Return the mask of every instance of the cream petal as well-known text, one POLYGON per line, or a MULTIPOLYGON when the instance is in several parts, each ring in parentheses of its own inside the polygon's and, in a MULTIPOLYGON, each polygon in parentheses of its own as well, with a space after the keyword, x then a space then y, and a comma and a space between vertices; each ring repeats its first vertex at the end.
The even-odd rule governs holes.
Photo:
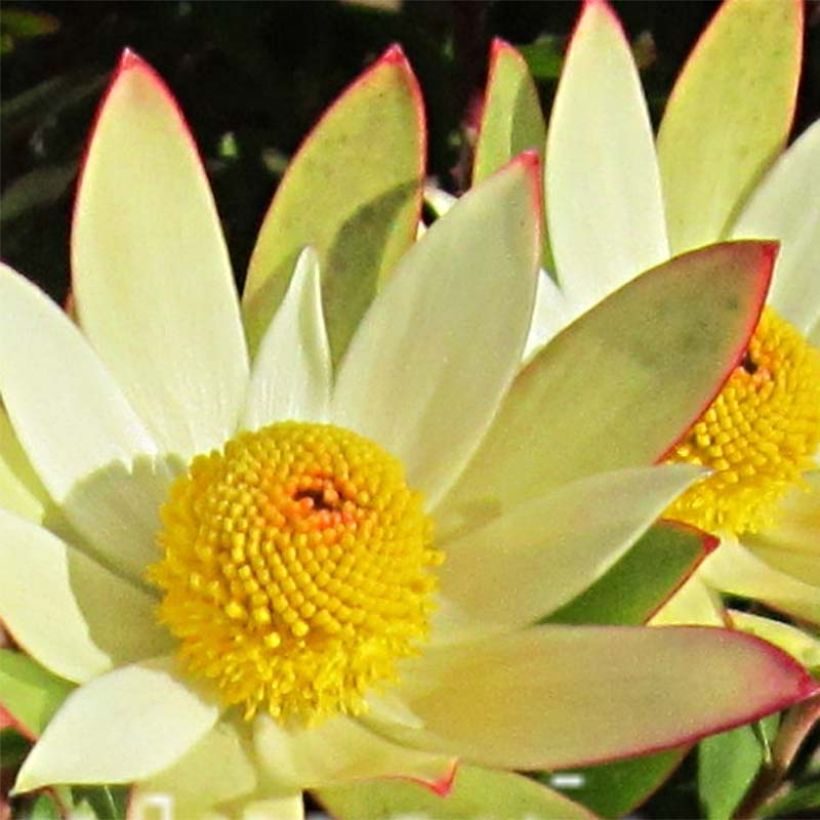
POLYGON ((808 631, 800 629, 787 623, 741 611, 729 610, 729 615, 732 625, 736 628, 774 644, 789 654, 808 669, 820 671, 820 640, 808 631))
POLYGON ((805 474, 806 485, 795 487, 786 494, 779 507, 777 520, 774 525, 758 534, 743 536, 743 544, 755 555, 781 572, 788 574, 800 581, 816 586, 820 596, 820 470, 805 474))
POLYGON ((242 820, 291 820, 305 820, 304 798, 300 792, 290 795, 254 801, 243 807, 241 814, 242 820))
POLYGON ((254 731, 254 745, 262 771, 279 789, 306 789, 377 777, 401 777, 425 781, 433 784, 450 780, 455 763, 452 756, 432 754, 396 744, 375 734, 348 716, 334 717, 312 728, 286 730, 265 715, 256 719, 254 731))
POLYGON ((4 307, 4 317, 0 327, 0 390, 6 408, 21 442, 45 486, 56 500, 62 500, 78 480, 113 462, 129 464, 135 456, 157 452, 153 441, 109 374, 74 325, 56 305, 20 275, 4 265, 0 267, 0 298, 4 307), (49 400, 58 395, 59 401, 49 400))
POLYGON ((257 782, 254 764, 247 751, 235 727, 225 722, 219 722, 182 757, 170 767, 152 776, 137 786, 132 797, 132 803, 148 805, 152 796, 161 796, 171 800, 172 815, 181 818, 189 818, 228 801, 236 800, 253 792, 257 782))
POLYGON ((108 564, 136 575, 154 555, 153 536, 156 529, 157 511, 169 479, 166 465, 155 460, 156 445, 103 365, 69 318, 41 292, 7 267, 0 271, 0 298, 7 312, 0 326, 0 393, 18 437, 45 488, 67 518, 108 564))
POLYGON ((441 616, 447 623, 440 640, 456 640, 468 634, 510 629, 536 622, 580 594, 611 568, 674 499, 702 474, 701 470, 673 466, 625 470, 597 475, 576 481, 538 499, 524 503, 482 527, 471 530, 455 540, 441 543, 447 558, 439 571, 442 602, 441 616))
POLYGON ((529 333, 524 347, 523 360, 526 363, 543 347, 565 327, 570 323, 572 318, 570 308, 566 298, 561 290, 544 270, 540 270, 538 277, 534 308, 529 333))
POLYGON ((114 575, 70 545, 38 526, 0 511, 0 563, 4 567, 0 579, 0 617, 19 644, 51 671, 72 681, 84 682, 119 664, 153 656, 169 649, 170 637, 157 623, 154 612, 156 600, 141 589, 114 575))
POLYGON ((577 316, 644 270, 664 261, 669 255, 660 180, 651 122, 632 52, 620 24, 610 7, 605 2, 586 2, 571 40, 552 109, 547 138, 544 179, 550 240, 560 285, 577 316))
POLYGON ((820 319, 820 191, 820 122, 816 122, 806 130, 778 160, 754 192, 731 231, 733 238, 770 238, 779 240, 781 245, 768 302, 785 318, 806 334, 820 319))
POLYGON ((72 233, 73 292, 81 325, 134 406, 151 429, 163 451, 187 457, 219 445, 234 432, 247 384, 248 364, 237 296, 227 251, 209 185, 191 135, 171 93, 152 68, 131 52, 125 52, 98 115, 79 182, 72 233))
POLYGON ((399 739, 441 752, 451 752, 481 765, 519 769, 554 769, 630 756, 693 742, 703 736, 744 723, 820 692, 820 686, 792 659, 772 646, 742 633, 707 627, 650 628, 542 626, 513 635, 428 650, 421 658, 405 663, 400 688, 427 728, 422 732, 396 729, 390 731, 399 739))
POLYGON ((372 438, 403 461, 410 484, 425 493, 431 506, 463 467, 490 422, 519 365, 532 310, 540 251, 538 195, 538 164, 534 155, 526 154, 467 194, 410 249, 362 322, 341 366, 331 413, 334 422, 372 438))
POLYGON ((161 658, 117 669, 86 684, 71 694, 34 747, 21 768, 14 788, 17 793, 52 784, 124 783, 142 780, 167 768, 188 752, 216 723, 219 713, 217 706, 205 701, 176 677, 175 662, 172 658, 161 658))
POLYGON ((0 405, 0 507, 37 523, 41 522, 50 501, 48 494, 37 476, 20 444, 4 409, 0 405))
POLYGON ((692 625, 726 626, 723 608, 716 593, 695 573, 660 609, 648 622, 653 626, 692 625))
POLYGON ((332 377, 330 351, 322 310, 320 277, 318 259, 314 251, 308 247, 301 254, 286 295, 263 338, 253 366, 243 423, 247 429, 257 429, 278 420, 323 421, 327 419, 332 377))
POLYGON ((820 597, 817 586, 807 583, 778 570, 760 558, 754 552, 726 536, 720 546, 703 564, 700 571, 704 579, 712 586, 724 592, 761 601, 775 608, 798 618, 820 623, 820 597))

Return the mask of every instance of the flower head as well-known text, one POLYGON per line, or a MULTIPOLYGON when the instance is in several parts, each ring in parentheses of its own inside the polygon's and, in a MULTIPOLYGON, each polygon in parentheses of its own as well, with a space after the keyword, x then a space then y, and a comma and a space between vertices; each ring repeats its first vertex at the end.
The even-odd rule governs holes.
MULTIPOLYGON (((818 249, 820 124, 814 123, 779 159, 790 128, 799 73, 803 23, 801 3, 768 4, 726 0, 691 55, 672 92, 655 142, 637 68, 618 20, 604 0, 586 2, 570 44, 552 114, 546 148, 545 183, 551 251, 569 320, 671 255, 726 239, 769 237, 782 243, 766 308, 746 350, 739 356, 720 395, 706 405, 673 449, 663 455, 669 462, 704 465, 712 472, 666 511, 668 515, 719 535, 723 543, 698 574, 719 589, 759 600, 812 621, 819 617, 816 573, 784 571, 797 550, 807 564, 820 538, 816 525, 806 525, 802 544, 781 535, 794 527, 793 510, 817 511, 817 456, 820 439, 820 358, 817 345, 820 293, 817 284, 818 249)), ((717 296, 706 287, 703 299, 717 296)))
MULTIPOLYGON (((581 627, 539 623, 594 582, 700 473, 687 464, 616 471, 596 432, 619 417, 617 448, 668 448, 715 389, 756 319, 774 255, 770 244, 751 242, 711 249, 660 268, 575 324, 519 375, 541 254, 538 161, 526 153, 468 195, 418 242, 394 233, 381 249, 402 257, 384 285, 331 301, 336 335, 326 332, 321 265, 334 291, 334 262, 361 249, 339 248, 358 212, 318 231, 316 249, 293 253, 293 213, 303 185, 325 185, 327 167, 354 171, 338 132, 361 124, 362 100, 398 98, 419 124, 417 90, 404 58, 393 48, 326 115, 294 163, 262 228, 245 320, 257 334, 249 356, 229 264, 207 182, 180 112, 156 73, 132 53, 125 56, 97 118, 79 187, 72 236, 73 283, 78 325, 13 270, 0 274, 0 392, 11 423, 2 460, 17 456, 0 516, 0 615, 19 643, 49 669, 79 685, 49 723, 18 775, 18 791, 53 783, 132 782, 173 795, 181 814, 249 804, 273 814, 301 813, 301 790, 378 777, 416 778, 446 792, 458 759, 509 769, 551 768, 676 745, 808 696, 816 687, 791 659, 755 639, 718 630, 581 627), (648 442, 635 404, 644 391, 686 363, 692 367, 678 391, 645 405, 658 415, 648 442), (725 298, 705 305, 693 296, 691 284, 717 281, 725 298), (592 386, 587 361, 601 362, 608 377, 592 386), (657 308, 668 317, 662 334, 645 318, 657 308), (552 434, 532 444, 532 430, 546 417, 552 434), (706 654, 695 689, 684 674, 706 654), (669 287, 680 289, 677 303, 661 305, 669 287), (634 318, 631 335, 619 331, 622 316, 634 318), (315 146, 331 151, 317 171, 315 146), (32 582, 43 593, 34 606, 27 593, 32 582), (691 344, 693 321, 705 344, 691 344), (592 417, 579 426, 579 406, 592 417)), ((370 167, 357 191, 369 224, 395 223, 395 202, 372 190, 370 167)), ((417 223, 421 174, 409 193, 411 224, 417 223)), ((371 148, 393 163, 396 151, 371 148)))

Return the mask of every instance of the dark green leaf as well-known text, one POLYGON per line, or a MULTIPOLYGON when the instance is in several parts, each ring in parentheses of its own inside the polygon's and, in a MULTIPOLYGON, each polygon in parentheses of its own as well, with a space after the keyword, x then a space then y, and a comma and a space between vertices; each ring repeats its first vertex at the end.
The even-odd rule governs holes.
POLYGON ((562 789, 567 796, 581 803, 603 817, 620 817, 642 803, 671 773, 679 764, 687 749, 676 749, 657 754, 596 766, 576 769, 567 772, 539 775, 539 779, 557 789, 562 789))
MULTIPOLYGON (((698 785, 701 802, 708 820, 729 820, 753 781, 765 757, 765 747, 754 726, 744 726, 707 738, 700 743, 698 750, 698 785)), ((772 715, 760 722, 760 730, 765 737, 771 738, 777 730, 779 715, 772 715)))
POLYGON ((762 813, 762 817, 789 817, 799 812, 803 812, 814 809, 820 809, 820 782, 814 782, 796 789, 787 794, 764 809, 762 813))
POLYGON ((29 731, 36 736, 40 734, 54 713, 73 688, 72 684, 55 676, 26 655, 12 650, 0 649, 0 703, 29 731))

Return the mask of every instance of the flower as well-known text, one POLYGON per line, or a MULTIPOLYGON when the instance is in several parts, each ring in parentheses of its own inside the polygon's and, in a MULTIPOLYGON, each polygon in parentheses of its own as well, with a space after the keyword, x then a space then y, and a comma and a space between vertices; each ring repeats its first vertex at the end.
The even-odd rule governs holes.
MULTIPOLYGON (((532 310, 540 245, 537 158, 526 153, 472 192, 408 251, 370 305, 335 368, 325 326, 318 252, 303 250, 283 299, 249 356, 228 259, 207 182, 181 114, 161 80, 140 58, 126 52, 99 113, 80 179, 72 235, 74 322, 33 286, 5 266, 1 274, 0 391, 11 425, 4 450, 0 615, 17 642, 50 670, 78 684, 48 725, 18 774, 17 792, 55 783, 133 782, 171 796, 181 817, 217 809, 300 816, 303 791, 382 776, 418 779, 446 793, 457 761, 504 769, 548 768, 629 755, 688 741, 810 696, 817 687, 789 657, 753 638, 720 630, 583 627, 537 624, 599 577, 701 472, 686 464, 615 471, 578 409, 622 422, 613 437, 619 447, 645 438, 633 391, 665 379, 665 368, 694 363, 693 375, 658 406, 658 436, 668 445, 692 414, 682 396, 712 394, 726 364, 685 346, 692 321, 709 325, 708 342, 730 353, 747 340, 772 263, 772 245, 752 242, 698 252, 656 271, 578 323, 516 379, 532 310), (554 451, 524 446, 543 391, 549 391, 554 451), (622 369, 592 388, 582 361, 620 350, 622 369), (662 335, 643 320, 677 282, 684 285, 662 335), (722 281, 725 300, 699 307, 688 282, 722 281), (613 383, 625 379, 637 382, 626 401, 611 399, 613 383), (621 349, 619 319, 633 315, 635 330, 621 349)), ((410 69, 394 48, 371 72, 389 68, 406 84, 410 69)), ((348 95, 333 110, 342 117, 354 107, 348 95)))
POLYGON ((668 508, 667 515, 721 536, 721 544, 665 615, 675 620, 720 622, 702 585, 762 601, 802 619, 820 620, 820 580, 817 547, 820 542, 820 485, 817 472, 820 441, 820 383, 818 258, 820 123, 815 123, 773 164, 785 142, 793 114, 802 42, 802 9, 799 3, 766 4, 727 0, 705 31, 671 93, 655 149, 651 126, 635 63, 617 18, 603 0, 586 2, 572 39, 553 108, 546 147, 545 182, 551 249, 569 318, 579 314, 640 273, 674 254, 724 239, 763 237, 779 239, 781 250, 766 308, 752 338, 721 393, 666 457, 670 462, 704 465, 712 472, 668 508))

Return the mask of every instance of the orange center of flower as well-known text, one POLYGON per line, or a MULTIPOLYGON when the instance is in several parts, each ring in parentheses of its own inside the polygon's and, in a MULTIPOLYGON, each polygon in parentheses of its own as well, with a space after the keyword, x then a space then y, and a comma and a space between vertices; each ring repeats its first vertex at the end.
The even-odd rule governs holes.
POLYGON ((157 539, 165 557, 149 569, 149 577, 164 593, 158 617, 180 641, 180 659, 191 674, 213 680, 226 704, 242 704, 246 720, 262 708, 283 723, 310 724, 335 713, 359 714, 365 709, 364 694, 372 685, 395 679, 395 661, 417 653, 417 643, 426 636, 435 576, 430 571, 442 558, 432 545, 432 523, 424 512, 420 495, 406 487, 401 464, 368 439, 329 425, 283 422, 252 433, 240 433, 220 451, 194 458, 186 475, 175 481, 161 515, 163 527, 157 539))
POLYGON ((711 532, 727 531, 739 535, 761 531, 775 522, 780 500, 789 488, 801 484, 803 472, 811 467, 820 441, 820 352, 806 341, 796 329, 767 307, 764 311, 742 363, 735 369, 718 397, 675 449, 669 461, 702 465, 714 471, 711 475, 692 487, 665 514, 711 532))

